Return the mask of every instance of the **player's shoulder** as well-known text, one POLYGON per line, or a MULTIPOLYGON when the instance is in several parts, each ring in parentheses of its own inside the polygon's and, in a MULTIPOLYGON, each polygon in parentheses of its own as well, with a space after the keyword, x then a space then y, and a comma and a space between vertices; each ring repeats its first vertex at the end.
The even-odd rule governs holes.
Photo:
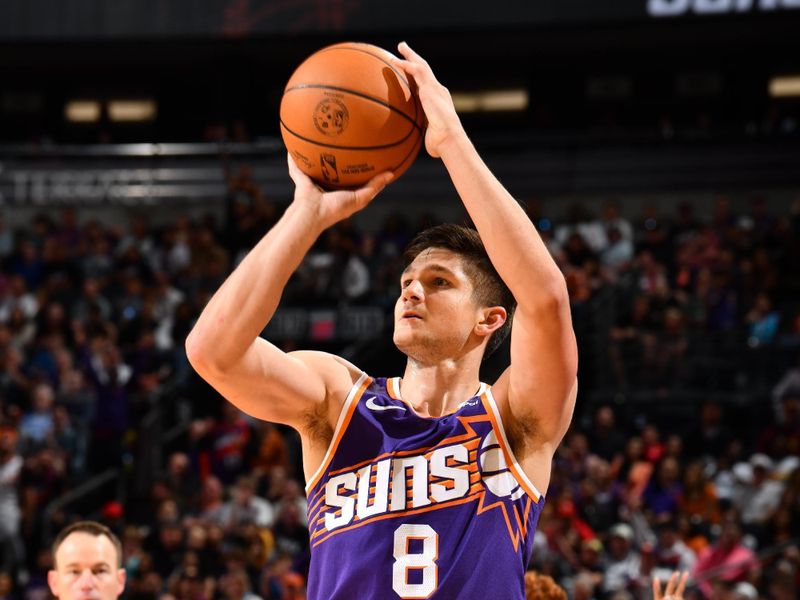
POLYGON ((334 354, 321 351, 305 350, 298 350, 287 353, 291 358, 299 361, 320 375, 325 380, 328 387, 338 387, 342 385, 352 385, 362 377, 363 371, 348 360, 334 354))

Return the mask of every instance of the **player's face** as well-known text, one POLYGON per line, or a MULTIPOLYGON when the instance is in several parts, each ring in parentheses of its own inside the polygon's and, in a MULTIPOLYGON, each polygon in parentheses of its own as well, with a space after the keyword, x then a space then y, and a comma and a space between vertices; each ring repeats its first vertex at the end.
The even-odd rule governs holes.
POLYGON ((469 347, 471 333, 481 317, 481 310, 473 298, 473 286, 463 267, 462 259, 452 251, 436 248, 430 248, 420 253, 401 275, 401 293, 396 303, 394 341, 398 348, 411 358, 426 363, 457 356, 469 347))
POLYGON ((117 567, 118 559, 116 550, 112 542, 105 536, 95 536, 85 532, 75 532, 66 537, 56 552, 54 569, 48 572, 48 581, 52 594, 59 600, 116 600, 124 589, 125 581, 125 571, 117 567))

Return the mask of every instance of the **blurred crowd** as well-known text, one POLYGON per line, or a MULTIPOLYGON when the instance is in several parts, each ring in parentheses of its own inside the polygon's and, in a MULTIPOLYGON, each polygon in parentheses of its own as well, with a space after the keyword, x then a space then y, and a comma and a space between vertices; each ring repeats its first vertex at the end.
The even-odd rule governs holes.
MULTIPOLYGON (((77 516, 69 504, 52 504, 63 494, 109 468, 121 473, 115 493, 79 516, 99 518, 123 539, 129 598, 168 600, 290 600, 303 597, 309 547, 298 438, 291 430, 244 416, 196 378, 187 362, 182 344, 196 316, 233 267, 278 218, 283 207, 263 195, 246 167, 230 176, 225 218, 183 216, 157 225, 142 213, 123 225, 105 223, 69 208, 39 216, 16 230, 0 224, 0 599, 36 600, 47 596, 48 541, 54 530, 77 516), (180 425, 143 487, 135 482, 136 461, 149 446, 162 445, 142 423, 158 410, 174 411, 166 423, 180 425)), ((669 216, 648 208, 637 221, 624 218, 616 202, 605 202, 596 217, 576 205, 565 219, 552 219, 532 200, 525 207, 566 275, 581 352, 583 397, 604 386, 624 393, 643 388, 656 390, 664 404, 679 389, 727 389, 728 379, 709 382, 706 371, 718 348, 736 348, 748 362, 730 385, 754 391, 748 408, 709 398, 672 423, 656 419, 657 407, 632 414, 616 405, 579 405, 574 425, 558 452, 545 511, 540 521, 532 567, 557 581, 576 600, 646 598, 650 577, 682 569, 692 571, 690 595, 725 599, 792 598, 800 585, 800 416, 800 270, 800 201, 787 214, 772 214, 765 200, 756 198, 745 213, 736 213, 726 197, 717 198, 711 219, 696 218, 687 202, 669 216), (585 346, 587 338, 604 347, 598 358, 585 346)), ((283 304, 307 308, 358 303, 390 308, 396 297, 403 248, 417 230, 437 221, 431 214, 410 222, 397 212, 369 232, 348 220, 323 234, 287 286, 283 304)))

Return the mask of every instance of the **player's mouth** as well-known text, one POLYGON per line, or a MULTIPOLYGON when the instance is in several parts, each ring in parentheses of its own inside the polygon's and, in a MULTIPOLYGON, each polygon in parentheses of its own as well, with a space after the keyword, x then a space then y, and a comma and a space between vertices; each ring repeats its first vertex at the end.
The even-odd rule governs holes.
POLYGON ((417 319, 422 320, 422 318, 418 313, 411 311, 405 311, 402 315, 403 320, 404 319, 417 319))

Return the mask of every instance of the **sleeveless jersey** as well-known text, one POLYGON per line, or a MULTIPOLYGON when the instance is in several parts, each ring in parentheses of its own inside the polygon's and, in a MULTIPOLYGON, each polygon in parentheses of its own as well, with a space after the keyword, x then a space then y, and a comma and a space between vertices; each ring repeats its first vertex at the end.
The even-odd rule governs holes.
POLYGON ((347 397, 324 460, 307 485, 311 559, 308 589, 308 600, 435 599, 490 598, 494 600, 524 600, 524 573, 532 548, 534 531, 545 500, 528 479, 512 454, 490 388, 483 383, 477 395, 461 403, 455 413, 436 418, 421 417, 400 396, 400 379, 373 379, 363 374, 347 397))

